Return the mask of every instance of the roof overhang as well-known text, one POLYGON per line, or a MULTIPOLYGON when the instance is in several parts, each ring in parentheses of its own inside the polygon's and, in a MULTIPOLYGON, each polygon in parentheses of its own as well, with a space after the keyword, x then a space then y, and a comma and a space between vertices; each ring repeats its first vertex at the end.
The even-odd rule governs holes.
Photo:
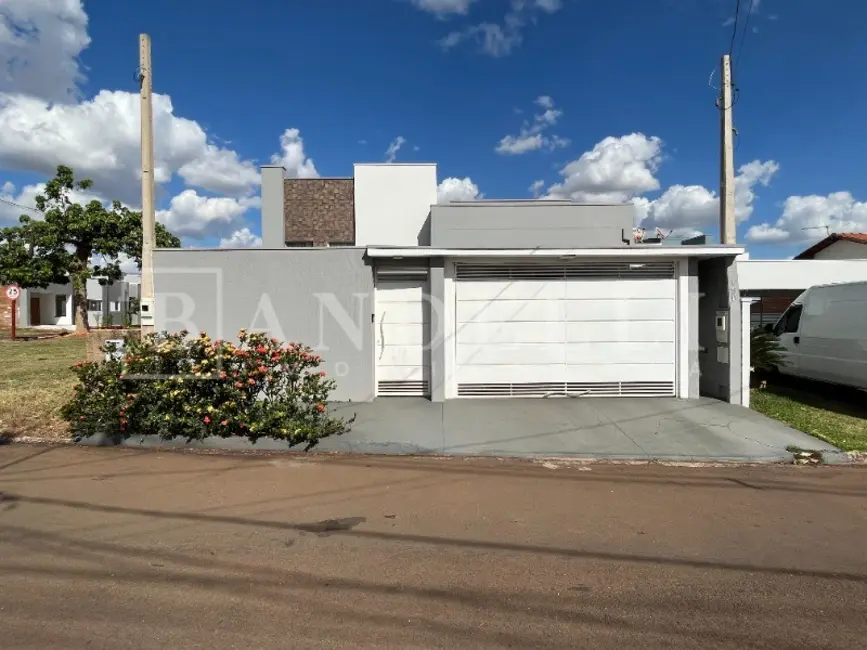
POLYGON ((580 258, 610 258, 614 257, 633 258, 704 258, 735 257, 745 252, 744 247, 730 246, 636 246, 617 248, 547 249, 454 249, 423 247, 367 247, 366 255, 371 258, 423 258, 440 257, 463 258, 517 258, 522 257, 567 259, 580 258))

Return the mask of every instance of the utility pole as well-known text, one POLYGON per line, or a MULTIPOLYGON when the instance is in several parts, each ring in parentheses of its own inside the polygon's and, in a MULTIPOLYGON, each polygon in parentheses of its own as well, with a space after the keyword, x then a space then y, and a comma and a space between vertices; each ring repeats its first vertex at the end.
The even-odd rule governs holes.
POLYGON ((721 129, 720 190, 720 242, 725 245, 734 245, 736 241, 736 231, 735 208, 732 112, 733 102, 731 60, 729 55, 723 55, 721 66, 721 90, 718 107, 720 111, 721 129))
POLYGON ((153 251, 155 243, 154 170, 151 45, 149 34, 139 34, 139 70, 141 118, 142 226, 142 266, 140 304, 140 326, 143 334, 154 332, 154 290, 153 251))

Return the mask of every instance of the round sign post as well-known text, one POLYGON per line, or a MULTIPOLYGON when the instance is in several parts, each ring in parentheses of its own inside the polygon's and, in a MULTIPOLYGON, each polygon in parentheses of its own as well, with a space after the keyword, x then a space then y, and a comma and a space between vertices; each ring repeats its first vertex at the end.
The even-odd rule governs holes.
POLYGON ((14 284, 6 287, 5 293, 11 304, 11 330, 10 335, 12 340, 15 340, 16 336, 17 306, 17 302, 20 296, 20 288, 14 284))

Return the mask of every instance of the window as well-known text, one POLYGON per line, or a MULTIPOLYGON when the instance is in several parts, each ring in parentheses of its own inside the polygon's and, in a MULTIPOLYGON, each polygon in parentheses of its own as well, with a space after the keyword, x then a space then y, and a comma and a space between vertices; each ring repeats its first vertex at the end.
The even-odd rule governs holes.
POLYGON ((355 245, 351 242, 343 241, 331 241, 333 242, 329 242, 329 246, 334 247, 338 247, 342 246, 344 247, 349 246, 353 246, 355 245))
POLYGON ((119 312, 120 310, 120 304, 122 304, 118 301, 113 301, 111 302, 110 303, 110 310, 114 312, 119 312))
POLYGON ((61 318, 65 318, 67 315, 67 296, 63 295, 55 295, 55 317, 61 318))
POLYGON ((87 300, 87 310, 91 312, 100 312, 102 309, 102 300, 87 300))
POLYGON ((801 304, 791 306, 777 324, 774 331, 777 336, 784 333, 797 333, 803 307, 801 304))
POLYGON ((298 240, 300 241, 287 241, 286 244, 287 247, 313 247, 313 241, 304 241, 298 240))

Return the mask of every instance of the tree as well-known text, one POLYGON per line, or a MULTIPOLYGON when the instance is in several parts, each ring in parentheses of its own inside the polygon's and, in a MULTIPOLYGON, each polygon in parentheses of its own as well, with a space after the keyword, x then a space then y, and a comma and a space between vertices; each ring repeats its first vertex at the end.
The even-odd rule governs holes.
MULTIPOLYGON (((86 191, 93 185, 90 180, 75 181, 72 169, 61 165, 42 193, 36 197, 36 206, 45 216, 40 220, 24 215, 19 218, 19 225, 0 229, 0 284, 17 284, 24 288, 44 288, 51 284, 72 284, 75 326, 78 333, 88 331, 86 284, 88 279, 95 278, 110 283, 122 278, 120 255, 125 255, 141 263, 142 230, 141 215, 114 201, 108 210, 98 199, 82 205, 73 201, 71 196, 74 191, 86 191)), ((156 224, 156 246, 168 248, 179 247, 181 241, 160 224, 156 224)))
POLYGON ((785 350, 776 335, 771 332, 761 328, 751 330, 750 343, 750 362, 754 372, 774 372, 780 367, 786 365, 785 350))

